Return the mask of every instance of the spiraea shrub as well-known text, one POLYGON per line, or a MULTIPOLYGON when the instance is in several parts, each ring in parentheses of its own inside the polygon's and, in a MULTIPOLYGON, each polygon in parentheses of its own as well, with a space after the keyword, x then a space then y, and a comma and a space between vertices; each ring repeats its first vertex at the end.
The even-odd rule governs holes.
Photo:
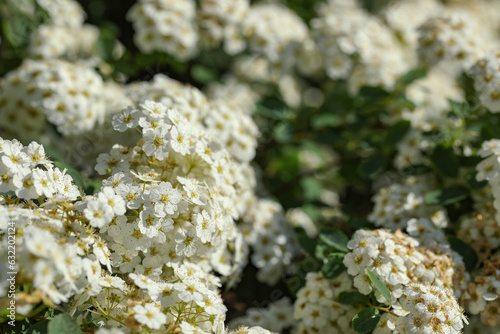
POLYGON ((7 0, 0 3, 0 325, 0 333, 80 334, 311 333, 409 334, 496 333, 500 332, 500 4, 495 0, 395 0, 379 1, 353 0, 129 0, 119 1, 7 0))

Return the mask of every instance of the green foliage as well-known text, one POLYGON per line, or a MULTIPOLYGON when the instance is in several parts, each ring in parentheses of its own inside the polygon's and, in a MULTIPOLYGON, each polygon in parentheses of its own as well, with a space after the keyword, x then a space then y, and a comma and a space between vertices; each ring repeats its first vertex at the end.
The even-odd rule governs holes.
POLYGON ((450 235, 447 239, 450 244, 450 247, 455 251, 462 256, 467 271, 471 271, 475 269, 478 263, 478 257, 476 253, 473 248, 463 241, 455 236, 450 235))
POLYGON ((456 155, 452 149, 439 145, 441 146, 437 146, 431 155, 430 158, 433 163, 435 168, 445 177, 456 178, 458 175, 459 161, 456 155))
POLYGON ((101 27, 99 35, 95 45, 95 51, 98 56, 106 62, 110 62, 114 60, 113 53, 116 45, 117 39, 115 32, 111 28, 107 27, 101 27))
POLYGON ((321 241, 323 241, 327 245, 341 252, 348 252, 347 244, 349 239, 345 233, 341 231, 330 228, 325 228, 320 231, 319 236, 321 241))
POLYGON ((39 322, 38 322, 32 326, 30 326, 26 332, 26 334, 48 334, 48 325, 50 321, 48 320, 43 320, 39 322))
POLYGON ((326 261, 321 268, 321 271, 326 278, 334 278, 338 276, 346 269, 342 261, 343 261, 344 255, 343 253, 331 253, 327 256, 326 261))
POLYGON ((367 305, 367 307, 370 303, 370 299, 369 296, 360 293, 360 292, 356 291, 353 291, 349 292, 343 292, 339 294, 338 301, 339 303, 349 305, 367 305))
POLYGON ((10 0, 1 5, 2 14, 2 26, 3 34, 7 40, 14 49, 19 49, 27 46, 29 42, 31 34, 42 24, 49 18, 49 15, 43 7, 39 5, 37 1, 33 1, 34 11, 30 13, 23 9, 22 1, 17 2, 10 0))
POLYGON ((61 334, 66 333, 77 334, 81 334, 82 332, 80 328, 74 319, 67 313, 63 313, 56 316, 48 323, 47 328, 47 334, 61 334))
POLYGON ((311 125, 313 129, 322 129, 330 127, 334 128, 339 126, 340 125, 342 121, 339 117, 338 115, 332 114, 320 114, 313 116, 311 119, 311 125))
POLYGON ((371 281, 375 287, 382 295, 387 301, 390 304, 392 304, 392 298, 391 293, 387 286, 380 280, 378 276, 369 269, 367 267, 366 272, 371 281))
POLYGON ((298 242, 302 249, 307 253, 312 256, 316 255, 315 254, 316 243, 313 240, 303 233, 302 233, 298 235, 298 242))
POLYGON ((54 161, 54 166, 62 170, 66 169, 68 174, 72 177, 75 184, 76 185, 82 190, 86 188, 86 182, 84 178, 80 172, 68 164, 64 162, 60 161, 54 161))
POLYGON ((383 172, 387 163, 387 159, 382 155, 377 153, 364 160, 360 165, 360 172, 362 176, 369 178, 374 178, 378 175, 383 172))
POLYGON ((191 69, 191 76, 197 81, 201 83, 205 83, 213 82, 217 80, 217 73, 213 70, 208 67, 201 65, 194 65, 191 69))
POLYGON ((365 334, 371 331, 375 328, 379 321, 381 316, 379 310, 376 308, 370 307, 372 308, 367 308, 363 310, 356 314, 352 320, 352 328, 358 333, 365 334))
POLYGON ((416 68, 411 70, 407 73, 399 78, 396 82, 396 87, 399 87, 404 88, 416 81, 423 78, 427 75, 427 69, 423 68, 416 68))
POLYGON ((466 187, 460 186, 451 186, 442 189, 438 189, 430 192, 426 194, 425 199, 426 204, 443 205, 447 205, 455 203, 459 201, 463 200, 468 197, 469 193, 466 187))
POLYGON ((394 146, 402 140, 406 135, 410 129, 412 124, 408 121, 406 120, 402 120, 396 123, 388 129, 387 134, 385 138, 385 145, 392 146, 394 146))

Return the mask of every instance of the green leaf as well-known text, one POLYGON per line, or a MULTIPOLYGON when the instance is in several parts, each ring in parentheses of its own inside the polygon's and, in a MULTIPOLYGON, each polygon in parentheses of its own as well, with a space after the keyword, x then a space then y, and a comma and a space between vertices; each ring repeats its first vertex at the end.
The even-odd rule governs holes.
POLYGON ((358 229, 363 229, 373 227, 373 224, 371 223, 366 219, 359 218, 355 217, 351 217, 347 220, 346 224, 353 228, 358 229))
POLYGON ((302 207, 303 211, 314 221, 312 222, 316 222, 320 220, 322 216, 322 213, 320 208, 312 204, 304 204, 302 207))
POLYGON ((296 296, 297 292, 304 286, 306 281, 305 280, 304 278, 298 275, 291 277, 285 281, 288 289, 293 296, 296 296))
POLYGON ((346 268, 343 263, 344 254, 342 253, 330 253, 327 258, 327 262, 323 264, 321 269, 322 273, 325 278, 334 278, 338 276, 344 271, 346 270, 346 268))
POLYGON ((215 81, 217 81, 217 72, 207 67, 200 65, 194 65, 191 69, 191 76, 197 81, 201 83, 207 83, 215 81))
POLYGON ((45 320, 38 322, 32 326, 31 326, 27 329, 26 334, 46 334, 48 333, 48 329, 47 329, 49 321, 50 320, 45 320))
POLYGON ((453 113, 461 118, 465 118, 471 114, 471 109, 468 103, 466 102, 459 102, 448 99, 449 104, 450 108, 453 113))
POLYGON ((366 308, 355 315, 352 320, 352 328, 358 333, 365 334, 371 331, 375 328, 379 321, 381 316, 379 310, 375 308, 366 308))
POLYGON ((477 164, 483 160, 483 158, 479 156, 464 156, 459 158, 460 164, 460 166, 465 167, 473 167, 475 168, 477 164))
POLYGON ((403 86, 404 87, 409 85, 415 81, 419 79, 424 78, 427 74, 427 70, 424 68, 416 68, 411 70, 407 73, 402 76, 398 79, 396 84, 399 86, 403 86))
POLYGON ((349 239, 345 233, 341 231, 330 228, 323 228, 319 234, 320 240, 324 242, 325 244, 334 248, 339 251, 344 252, 348 252, 347 244, 349 239))
POLYGON ((483 123, 480 131, 480 135, 481 141, 485 141, 491 139, 500 137, 500 126, 496 125, 497 124, 488 123, 484 122, 486 123, 483 123))
POLYGON ((302 249, 306 251, 309 255, 314 256, 315 256, 315 251, 316 243, 304 233, 302 233, 298 235, 298 242, 302 249))
POLYGON ((316 245, 315 250, 314 257, 320 260, 321 260, 326 257, 329 252, 328 250, 331 249, 331 248, 324 244, 321 243, 316 245))
POLYGON ((473 248, 466 243, 460 239, 454 236, 449 236, 447 238, 451 248, 462 256, 463 258, 466 269, 470 272, 470 271, 474 270, 478 262, 478 257, 476 253, 473 248))
POLYGON ((109 29, 101 28, 98 38, 94 46, 94 50, 99 57, 105 61, 110 62, 113 58, 113 53, 116 43, 116 35, 109 29))
POLYGON ((425 203, 432 205, 448 205, 462 200, 468 197, 469 191, 464 186, 458 186, 454 185, 456 186, 451 186, 446 188, 435 190, 430 192, 425 195, 425 203))
POLYGON ((2 28, 4 32, 5 37, 14 48, 19 48, 26 45, 29 40, 29 29, 30 21, 28 17, 24 15, 18 15, 16 20, 2 20, 2 28))
POLYGON ((428 173, 432 171, 432 170, 433 169, 428 166, 422 164, 419 164, 415 165, 411 165, 402 169, 400 172, 402 176, 407 177, 412 176, 423 175, 428 173))
POLYGON ((29 44, 31 35, 37 28, 39 26, 45 22, 49 16, 48 12, 36 1, 34 1, 34 11, 31 13, 27 13, 23 5, 23 1, 12 1, 5 7, 0 9, 5 10, 4 17, 2 17, 1 23, 3 34, 6 38, 6 39, 14 49, 26 47, 29 44))
POLYGON ((341 118, 337 115, 326 113, 327 114, 323 114, 315 115, 311 120, 311 124, 312 128, 317 129, 322 129, 326 127, 335 127, 339 126, 342 122, 341 118))
POLYGON ((312 177, 306 177, 302 178, 300 182, 303 192, 304 198, 309 201, 314 201, 314 200, 319 198, 320 194, 323 189, 323 184, 316 177, 310 176, 312 177))
POLYGON ((346 291, 341 293, 340 294, 338 298, 338 302, 342 304, 353 305, 368 305, 370 304, 370 300, 369 296, 362 294, 361 293, 357 291, 353 291, 349 292, 346 291))
POLYGON ((76 322, 68 313, 63 313, 56 316, 49 322, 48 327, 48 334, 61 334, 66 333, 77 334, 81 334, 82 332, 79 326, 76 322))
POLYGON ((54 166, 62 170, 66 169, 68 174, 72 177, 75 184, 76 185, 81 189, 85 189, 85 181, 83 177, 79 171, 72 167, 68 164, 60 161, 54 161, 54 166))
POLYGON ((380 99, 386 97, 390 95, 387 91, 381 88, 377 87, 367 86, 363 86, 359 91, 359 95, 360 95, 366 98, 373 99, 380 99))
POLYGON ((94 194, 100 190, 102 186, 102 181, 97 179, 90 179, 85 182, 85 194, 91 195, 89 194, 94 194))
POLYGON ((446 148, 442 146, 437 146, 431 155, 430 158, 437 170, 443 175, 447 177, 456 178, 458 175, 459 164, 459 160, 451 148, 446 148))
POLYGON ((54 147, 49 145, 44 145, 44 150, 47 156, 53 161, 63 161, 65 160, 61 153, 54 147))
POLYGON ((287 143, 291 141, 293 137, 293 129, 288 122, 281 122, 274 127, 273 132, 273 136, 275 140, 279 143, 287 143))
POLYGON ((387 134, 385 138, 385 144, 390 146, 394 146, 397 144, 405 137, 409 130, 411 126, 410 122, 406 120, 403 120, 398 122, 389 128, 387 134))
POLYGON ((475 190, 473 189, 478 189, 482 188, 488 184, 488 181, 485 180, 481 181, 477 181, 476 176, 477 172, 475 171, 467 174, 465 178, 466 178, 467 182, 469 188, 475 190))
POLYGON ((367 268, 366 272, 371 281, 375 287, 382 295, 388 302, 390 304, 392 304, 392 298, 391 293, 387 286, 379 279, 377 275, 367 268))
POLYGON ((367 159, 362 162, 360 166, 360 172, 364 177, 373 178, 381 173, 384 169, 387 163, 387 160, 383 155, 379 154, 374 154, 367 159))

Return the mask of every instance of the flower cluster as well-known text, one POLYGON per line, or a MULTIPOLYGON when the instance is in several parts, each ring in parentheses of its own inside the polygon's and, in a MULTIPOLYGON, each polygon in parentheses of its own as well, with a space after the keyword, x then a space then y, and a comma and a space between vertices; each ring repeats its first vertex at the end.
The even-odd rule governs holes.
POLYGON ((37 59, 64 59, 70 61, 75 61, 83 59, 88 60, 92 58, 94 51, 94 46, 97 40, 99 34, 98 27, 86 24, 79 27, 72 27, 53 25, 43 25, 37 29, 30 42, 29 51, 31 57, 37 59))
POLYGON ((267 199, 259 199, 253 198, 248 205, 247 210, 242 218, 243 222, 241 226, 242 232, 246 241, 251 247, 253 253, 251 257, 252 262, 259 270, 257 275, 257 279, 270 285, 275 285, 285 272, 293 272, 294 265, 292 261, 299 252, 299 247, 296 240, 296 236, 291 224, 287 220, 284 214, 281 206, 277 203, 267 199))
MULTIPOLYGON (((459 86, 456 83, 454 78, 447 72, 439 68, 435 68, 428 73, 426 77, 414 83, 407 88, 407 97, 416 105, 414 110, 407 109, 402 113, 402 118, 410 121, 413 128, 422 131, 429 131, 444 128, 453 128, 458 127, 457 121, 446 117, 449 106, 448 99, 458 101, 462 99, 463 93, 459 86)), ((410 157, 417 153, 410 147, 406 146, 399 151, 406 156, 410 157)))
POLYGON ((41 61, 27 60, 17 69, 7 74, 0 88, 0 123, 9 126, 4 130, 13 131, 20 140, 29 140, 41 137, 49 131, 46 120, 57 127, 58 131, 65 135, 78 134, 92 129, 97 123, 102 121, 105 113, 105 106, 102 95, 103 80, 93 69, 55 59, 41 61))
POLYGON ((410 177, 402 184, 396 183, 384 188, 381 188, 373 198, 374 208, 368 217, 376 226, 380 226, 394 230, 407 228, 408 221, 412 218, 428 218, 432 220, 437 227, 446 227, 448 222, 444 208, 434 205, 427 205, 424 198, 426 193, 433 189, 432 182, 423 178, 410 177))
MULTIPOLYGON (((75 201, 81 194, 66 171, 55 167, 45 153, 43 146, 33 142, 26 147, 16 140, 11 141, 0 138, 0 236, 2 253, 1 272, 3 277, 14 270, 7 270, 7 228, 15 227, 17 239, 16 244, 15 263, 19 281, 31 286, 30 290, 25 290, 19 297, 19 301, 23 306, 21 310, 23 314, 29 313, 33 305, 41 301, 49 305, 66 302, 74 295, 80 293, 89 286, 88 275, 103 264, 109 264, 109 252, 105 244, 85 222, 85 218, 76 210, 75 201)), ((0 285, 0 294, 5 296, 7 289, 5 277, 0 285)))
POLYGON ((251 117, 240 109, 238 104, 232 103, 223 96, 216 99, 210 100, 200 91, 196 88, 188 85, 184 85, 163 75, 156 75, 152 81, 132 84, 126 87, 127 94, 134 101, 139 103, 147 99, 158 101, 169 107, 175 108, 192 123, 201 125, 215 138, 239 161, 248 162, 254 158, 259 131, 251 117))
MULTIPOLYGON (((354 276, 354 286, 363 294, 369 294, 374 289, 365 269, 370 269, 385 283, 391 292, 393 301, 397 300, 403 296, 404 289, 412 282, 421 282, 441 288, 453 288, 455 293, 460 297, 463 283, 466 279, 464 264, 457 261, 457 257, 452 255, 452 250, 446 247, 443 238, 436 243, 434 249, 428 245, 422 246, 418 240, 399 231, 392 233, 386 230, 380 229, 371 231, 357 230, 348 244, 348 248, 353 250, 344 257, 344 263, 350 276, 354 276)), ((385 298, 377 290, 375 294, 380 303, 386 302, 385 298)), ((421 239, 438 234, 436 230, 431 231, 421 239)), ((417 232, 423 228, 415 228, 417 232)), ((426 223, 416 222, 421 225, 426 223)), ((427 226, 433 226, 428 222, 427 226)))
POLYGON ((257 4, 251 7, 243 23, 243 34, 248 40, 249 47, 257 57, 261 55, 270 62, 270 65, 278 69, 286 68, 294 65, 296 61, 294 55, 297 51, 299 47, 307 38, 309 33, 306 25, 299 17, 288 8, 272 3, 266 3, 262 4, 257 4))
POLYGON ((56 26, 63 26, 76 28, 81 27, 85 19, 85 13, 82 8, 80 4, 76 1, 72 0, 36 0, 37 3, 45 9, 48 13, 50 17, 49 22, 56 26))
POLYGON ((470 215, 463 218, 460 224, 460 229, 456 235, 468 243, 476 252, 480 260, 483 261, 489 258, 493 250, 500 246, 500 235, 499 230, 500 226, 495 218, 495 211, 490 204, 489 210, 479 210, 470 215))
POLYGON ((500 295, 500 260, 498 255, 493 255, 483 262, 483 266, 479 271, 475 273, 473 282, 469 282, 467 290, 467 297, 468 301, 467 308, 472 314, 480 314, 482 323, 491 326, 496 326, 500 325, 499 299, 500 295))
POLYGON ((405 311, 410 312, 406 316, 398 318, 395 323, 396 327, 394 333, 461 333, 464 325, 469 323, 463 313, 463 309, 460 307, 451 290, 429 285, 418 283, 413 283, 404 289, 404 293, 401 299, 401 303, 405 311))
POLYGON ((202 0, 200 4, 200 10, 198 13, 198 23, 200 35, 200 42, 207 48, 213 48, 219 46, 223 41, 224 50, 231 55, 241 52, 245 47, 245 42, 242 34, 241 23, 246 16, 248 12, 250 5, 248 0, 221 1, 213 0, 202 0))
POLYGON ((456 12, 446 16, 433 18, 425 22, 419 29, 419 46, 418 51, 421 61, 430 65, 434 65, 444 60, 458 63, 465 69, 472 65, 477 55, 471 52, 479 52, 478 47, 474 44, 476 40, 473 27, 471 27, 471 21, 465 12, 456 12))
POLYGON ((161 51, 166 52, 174 56, 180 60, 186 60, 193 56, 198 50, 198 35, 195 17, 196 13, 195 8, 195 2, 191 0, 140 0, 130 10, 127 16, 128 20, 132 21, 136 33, 134 37, 135 42, 141 50, 146 53, 150 53, 154 51, 161 51))
POLYGON ((331 0, 318 8, 318 17, 312 23, 312 34, 316 43, 318 51, 323 59, 323 65, 328 76, 333 79, 348 79, 351 91, 355 92, 364 85, 381 86, 385 88, 391 88, 395 81, 407 68, 407 62, 404 57, 403 50, 387 25, 363 9, 355 2, 331 0))
POLYGON ((353 292, 352 279, 345 273, 333 279, 326 279, 321 273, 311 272, 306 275, 306 285, 297 292, 297 299, 294 305, 294 316, 298 323, 298 333, 304 334, 309 333, 355 333, 351 327, 351 321, 353 317, 360 308, 356 306, 339 304, 338 299, 341 292, 353 292))
POLYGON ((234 319, 230 322, 228 327, 233 328, 244 326, 259 326, 279 333, 295 324, 293 316, 293 305, 289 298, 285 297, 275 302, 271 303, 265 308, 256 308, 256 307, 247 309, 245 316, 234 319))
POLYGON ((493 205, 496 211, 495 220, 500 222, 500 197, 498 192, 500 189, 500 163, 498 157, 500 154, 500 140, 495 139, 483 142, 479 155, 484 158, 476 167, 477 173, 476 177, 478 181, 482 181, 487 180, 490 186, 494 200, 493 205))
POLYGON ((487 55, 473 66, 470 71, 471 75, 474 79, 475 88, 479 93, 479 97, 481 104, 487 108, 492 112, 500 112, 500 52, 487 55))

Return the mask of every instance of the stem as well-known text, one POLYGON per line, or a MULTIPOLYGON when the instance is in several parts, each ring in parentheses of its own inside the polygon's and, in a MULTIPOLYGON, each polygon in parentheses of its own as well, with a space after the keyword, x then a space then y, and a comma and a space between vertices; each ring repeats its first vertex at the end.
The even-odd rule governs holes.
POLYGON ((26 316, 27 318, 34 317, 43 310, 47 308, 48 307, 44 304, 40 305, 39 307, 32 311, 26 316), (29 315, 32 314, 31 316, 29 315))
POLYGON ((103 315, 108 316, 108 315, 102 308, 95 298, 92 296, 91 298, 94 303, 96 304, 95 306, 101 311, 103 315))

